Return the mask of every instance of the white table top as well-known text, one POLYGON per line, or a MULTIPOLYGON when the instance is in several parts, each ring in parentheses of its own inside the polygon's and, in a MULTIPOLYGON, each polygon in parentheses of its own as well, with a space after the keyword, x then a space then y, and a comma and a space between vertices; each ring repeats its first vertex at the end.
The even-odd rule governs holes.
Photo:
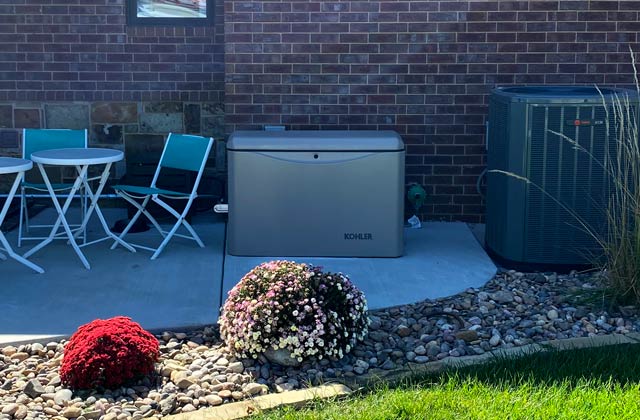
POLYGON ((20 172, 28 170, 33 167, 33 163, 31 161, 18 158, 6 157, 0 157, 0 174, 6 174, 20 172))
POLYGON ((67 148, 63 149, 52 149, 35 152, 31 154, 31 161, 43 164, 64 166, 87 165, 101 164, 119 161, 123 159, 124 155, 122 151, 105 148, 67 148))

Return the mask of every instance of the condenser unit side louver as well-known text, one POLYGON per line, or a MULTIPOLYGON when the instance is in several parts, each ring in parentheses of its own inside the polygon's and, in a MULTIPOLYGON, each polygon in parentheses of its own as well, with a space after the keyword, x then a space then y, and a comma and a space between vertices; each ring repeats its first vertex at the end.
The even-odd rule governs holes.
POLYGON ((589 264, 601 249, 591 233, 604 234, 608 196, 608 178, 602 165, 611 156, 615 156, 617 145, 614 131, 616 126, 611 108, 614 97, 630 97, 630 113, 638 120, 638 99, 635 92, 621 89, 598 89, 590 87, 540 86, 495 88, 490 98, 489 117, 486 235, 486 244, 491 253, 506 265, 528 268, 559 267, 575 267, 589 264))

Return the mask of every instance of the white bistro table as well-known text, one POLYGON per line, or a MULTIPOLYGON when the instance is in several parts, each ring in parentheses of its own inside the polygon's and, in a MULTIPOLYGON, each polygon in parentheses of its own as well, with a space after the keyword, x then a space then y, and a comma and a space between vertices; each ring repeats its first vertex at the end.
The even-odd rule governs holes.
MULTIPOLYGON (((11 174, 15 172, 16 176, 5 202, 0 213, 0 227, 1 227, 17 190, 24 176, 24 172, 31 169, 34 165, 31 161, 22 159, 7 157, 0 157, 0 174, 11 174)), ((15 253, 0 229, 0 249, 7 253, 10 257, 16 260, 30 268, 40 273, 45 272, 42 268, 15 253)), ((0 252, 0 259, 6 260, 6 257, 0 252)))
POLYGON ((90 265, 80 248, 86 246, 112 238, 132 252, 136 252, 135 249, 111 232, 98 204, 98 200, 103 190, 109 175, 112 164, 125 158, 123 152, 118 150, 102 148, 66 148, 64 149, 54 149, 35 152, 31 155, 31 160, 37 164, 55 207, 58 213, 58 217, 49 235, 46 239, 23 255, 27 257, 33 254, 54 240, 61 224, 66 232, 69 242, 86 268, 90 270, 90 265), (72 188, 62 206, 58 200, 43 165, 68 166, 76 167, 77 175, 72 188), (74 196, 82 185, 84 185, 86 193, 90 200, 90 205, 81 225, 75 232, 71 230, 65 216, 74 196), (100 220, 105 236, 95 240, 78 245, 76 239, 85 228, 94 210, 100 220), (87 175, 89 166, 105 164, 97 189, 93 192, 89 183, 87 175))

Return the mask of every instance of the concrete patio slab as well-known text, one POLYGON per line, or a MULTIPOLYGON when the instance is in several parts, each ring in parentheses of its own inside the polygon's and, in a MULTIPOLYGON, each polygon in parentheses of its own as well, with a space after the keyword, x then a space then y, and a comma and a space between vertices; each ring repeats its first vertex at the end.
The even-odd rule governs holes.
MULTIPOLYGON (((91 266, 91 270, 86 270, 71 247, 62 240, 57 240, 32 256, 31 260, 45 269, 45 274, 39 274, 14 261, 0 261, 0 342, 29 340, 36 337, 70 335, 82 324, 97 318, 106 318, 118 315, 128 315, 148 329, 172 328, 213 323, 218 316, 223 254, 224 222, 216 219, 211 214, 198 216, 196 229, 207 247, 199 248, 195 242, 174 237, 156 261, 150 261, 151 252, 142 250, 132 253, 121 247, 110 251, 111 241, 105 241, 82 248, 91 266)), ((128 235, 126 241, 149 245, 157 245, 160 236, 150 231, 128 235)), ((118 219, 126 218, 126 210, 104 209, 110 227, 118 219)), ((30 241, 16 252, 23 253, 36 244, 30 241)), ((52 218, 53 214, 48 210, 37 217, 42 220, 52 218)), ((16 244, 17 231, 12 231, 8 236, 10 243, 16 244)), ((90 226, 89 239, 97 234, 97 226, 90 226)))
MULTIPOLYGON (((207 246, 201 249, 194 242, 175 237, 156 261, 150 261, 150 252, 142 250, 132 253, 120 247, 114 250, 109 249, 111 242, 106 241, 83 248, 92 270, 85 269, 66 241, 56 241, 32 256, 31 260, 45 269, 45 274, 38 274, 13 260, 0 261, 0 343, 41 340, 70 335, 81 325, 94 319, 123 315, 129 316, 147 329, 161 331, 215 323, 226 294, 244 274, 256 265, 275 258, 224 256, 225 219, 210 212, 194 216, 193 224, 207 246)), ((407 229, 405 233, 405 256, 398 258, 289 258, 322 266, 325 270, 345 272, 365 292, 371 308, 389 307, 454 294, 471 287, 480 287, 493 277, 496 269, 464 223, 425 223, 420 230, 407 229)), ((127 236, 129 242, 151 245, 157 245, 159 236, 150 231, 127 236)), ((123 209, 103 209, 110 226, 127 215, 123 209)), ((49 209, 36 217, 42 220, 53 219, 54 213, 49 209)), ((6 234, 13 246, 17 241, 16 230, 6 234)), ((89 230, 90 239, 98 234, 97 222, 89 230)), ((22 254, 36 244, 31 241, 18 250, 22 254)))
POLYGON ((421 229, 405 229, 405 246, 404 255, 399 258, 363 258, 243 257, 226 255, 223 285, 223 297, 247 271, 262 262, 277 259, 288 259, 320 266, 326 271, 345 273, 364 292, 370 309, 375 309, 394 306, 456 294, 470 287, 480 287, 493 277, 496 272, 495 266, 479 244, 465 223, 426 222, 421 229))

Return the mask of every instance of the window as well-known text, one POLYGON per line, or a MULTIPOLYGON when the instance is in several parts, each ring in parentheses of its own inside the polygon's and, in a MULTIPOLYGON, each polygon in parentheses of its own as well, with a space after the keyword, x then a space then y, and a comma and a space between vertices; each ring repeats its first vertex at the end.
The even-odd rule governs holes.
POLYGON ((214 0, 127 0, 127 22, 131 25, 169 25, 173 26, 182 25, 208 25, 212 24, 214 15, 214 0))

